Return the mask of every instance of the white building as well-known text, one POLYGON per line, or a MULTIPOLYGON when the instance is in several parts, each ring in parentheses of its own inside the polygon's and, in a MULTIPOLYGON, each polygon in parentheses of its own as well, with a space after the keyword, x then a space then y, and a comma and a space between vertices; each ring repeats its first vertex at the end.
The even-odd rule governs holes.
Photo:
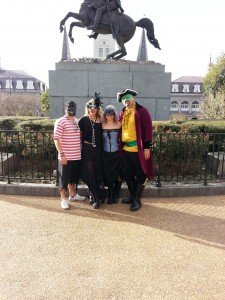
POLYGON ((0 67, 0 105, 1 109, 0 111, 0 115, 37 115, 37 109, 40 109, 40 97, 42 93, 46 91, 46 86, 43 82, 21 70, 7 70, 0 67))
POLYGON ((97 39, 94 40, 94 58, 102 59, 106 59, 107 55, 115 51, 115 41, 112 36, 111 34, 104 34, 106 35, 99 34, 97 38, 97 39))
POLYGON ((203 95, 203 77, 197 76, 183 76, 171 82, 171 90, 170 113, 170 117, 174 114, 182 114, 186 116, 189 120, 198 118, 200 110, 201 105, 204 100, 203 95))

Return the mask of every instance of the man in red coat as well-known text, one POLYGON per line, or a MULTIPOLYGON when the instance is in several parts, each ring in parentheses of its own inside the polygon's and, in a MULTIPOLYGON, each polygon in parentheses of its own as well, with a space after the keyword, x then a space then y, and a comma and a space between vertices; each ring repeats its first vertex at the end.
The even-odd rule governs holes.
POLYGON ((121 149, 122 147, 122 174, 123 178, 127 184, 130 195, 128 199, 123 199, 121 203, 131 204, 130 211, 137 211, 142 207, 141 200, 147 179, 152 179, 154 175, 153 164, 152 146, 153 132, 151 115, 147 109, 136 102, 134 97, 137 96, 137 92, 130 89, 125 89, 124 91, 117 93, 117 101, 122 102, 125 106, 119 115, 119 119, 122 124, 121 149))

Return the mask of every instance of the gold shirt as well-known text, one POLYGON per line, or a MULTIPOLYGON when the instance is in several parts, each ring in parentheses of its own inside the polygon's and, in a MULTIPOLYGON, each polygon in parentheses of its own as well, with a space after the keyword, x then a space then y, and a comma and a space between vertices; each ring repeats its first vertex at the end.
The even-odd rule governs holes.
MULTIPOLYGON (((122 123, 122 142, 126 142, 135 141, 136 139, 136 129, 135 124, 134 113, 136 106, 136 102, 131 109, 125 109, 123 116, 122 123)), ((138 150, 137 146, 127 147, 129 146, 124 145, 123 149, 129 152, 138 152, 138 150)))

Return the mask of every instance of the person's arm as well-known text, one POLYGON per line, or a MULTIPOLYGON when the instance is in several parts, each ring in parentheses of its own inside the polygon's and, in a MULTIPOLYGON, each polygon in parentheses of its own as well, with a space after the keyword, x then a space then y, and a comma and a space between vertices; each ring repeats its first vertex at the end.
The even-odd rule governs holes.
POLYGON ((56 121, 54 127, 54 142, 57 150, 59 154, 58 157, 61 164, 67 164, 67 160, 65 155, 63 151, 62 145, 60 140, 63 132, 63 128, 61 119, 60 119, 56 121))
POLYGON ((59 139, 54 139, 54 142, 57 150, 59 154, 59 160, 61 164, 67 164, 67 159, 63 151, 61 143, 59 139))

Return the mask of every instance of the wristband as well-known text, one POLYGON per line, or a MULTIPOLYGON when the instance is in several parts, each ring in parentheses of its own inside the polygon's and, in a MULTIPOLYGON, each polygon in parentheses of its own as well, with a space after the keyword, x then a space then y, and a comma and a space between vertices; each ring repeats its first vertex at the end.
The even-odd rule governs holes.
POLYGON ((144 142, 143 143, 143 148, 146 149, 150 149, 152 152, 153 148, 153 143, 150 141, 146 141, 144 142))

